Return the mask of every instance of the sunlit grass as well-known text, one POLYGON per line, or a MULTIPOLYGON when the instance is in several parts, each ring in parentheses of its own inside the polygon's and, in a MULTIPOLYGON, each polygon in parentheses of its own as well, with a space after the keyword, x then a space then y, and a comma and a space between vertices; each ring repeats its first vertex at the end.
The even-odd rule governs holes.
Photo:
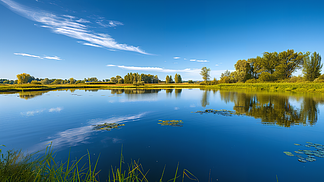
MULTIPOLYGON (((0 149, 0 182, 16 182, 20 181, 33 182, 41 182, 45 181, 54 182, 95 182, 100 181, 98 174, 101 171, 96 168, 100 157, 96 159, 95 163, 93 163, 89 152, 85 155, 78 159, 71 159, 70 153, 66 161, 67 162, 57 162, 55 159, 55 152, 50 144, 45 150, 45 154, 34 153, 25 155, 20 151, 16 151, 10 150, 5 153, 7 154, 2 154, 0 149), (83 160, 87 160, 87 162, 83 164, 80 163, 85 161, 83 160)), ((147 175, 149 170, 145 172, 142 165, 137 161, 133 161, 129 164, 125 165, 123 154, 121 153, 119 167, 112 167, 108 175, 107 173, 108 182, 149 182, 147 175)), ((178 163, 173 179, 164 180, 168 182, 180 180, 184 181, 185 178, 195 181, 199 181, 193 174, 186 169, 182 170, 182 177, 179 173, 179 163, 178 163)), ((164 178, 165 168, 164 166, 159 182, 163 182, 164 178)))
POLYGON ((248 90, 264 90, 277 91, 298 92, 324 92, 324 84, 322 83, 226 83, 222 84, 214 85, 209 85, 204 88, 212 89, 231 90, 241 89, 248 90))

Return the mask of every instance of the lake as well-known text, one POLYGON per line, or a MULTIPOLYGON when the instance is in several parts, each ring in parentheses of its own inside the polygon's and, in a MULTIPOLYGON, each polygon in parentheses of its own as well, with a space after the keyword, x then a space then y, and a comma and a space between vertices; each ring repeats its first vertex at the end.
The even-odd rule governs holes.
MULTIPOLYGON (((187 169, 201 181, 250 181, 276 182, 276 174, 280 181, 324 181, 323 171, 324 159, 322 154, 324 141, 324 130, 323 113, 324 96, 320 94, 300 94, 292 93, 227 91, 194 89, 138 90, 126 90, 122 89, 106 90, 61 90, 44 92, 4 93, 0 95, 0 143, 7 146, 2 150, 15 149, 21 149, 25 152, 43 151, 50 141, 57 152, 57 160, 66 160, 70 151, 72 158, 81 157, 89 151, 94 162, 100 154, 98 168, 101 181, 105 181, 112 166, 119 166, 121 151, 124 156, 125 166, 133 160, 139 161, 148 172, 147 177, 150 181, 158 181, 165 166, 164 181, 173 178, 178 164, 181 176, 183 169, 187 169), (97 126, 104 123, 115 123, 114 127, 110 129, 97 126), (317 161, 310 162, 305 159, 309 156, 317 161), (291 152, 294 156, 287 155, 283 152, 291 152), (297 160, 304 158, 302 162, 297 160)), ((190 181, 187 177, 184 181, 190 181)))

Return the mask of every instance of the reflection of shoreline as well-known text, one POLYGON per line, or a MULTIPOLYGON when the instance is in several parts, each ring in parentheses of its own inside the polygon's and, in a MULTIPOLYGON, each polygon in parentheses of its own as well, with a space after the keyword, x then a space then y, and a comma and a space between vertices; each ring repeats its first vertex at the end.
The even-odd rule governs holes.
POLYGON ((304 97, 299 96, 283 95, 277 93, 273 94, 267 93, 250 93, 230 91, 219 91, 221 98, 225 103, 230 102, 235 103, 233 108, 236 112, 244 114, 255 118, 260 119, 263 124, 273 124, 285 127, 289 127, 293 125, 315 125, 318 119, 318 115, 319 111, 318 106, 319 103, 324 103, 324 99, 319 99, 317 98, 304 96, 304 97), (300 101, 300 108, 294 107, 291 103, 291 99, 296 99, 294 100, 300 101))
POLYGON ((94 119, 89 122, 89 125, 81 127, 74 128, 59 132, 52 137, 48 137, 48 140, 44 142, 35 145, 29 152, 35 152, 40 150, 44 148, 48 143, 52 143, 52 146, 56 149, 60 148, 64 146, 76 146, 82 143, 86 143, 90 136, 92 132, 99 132, 101 131, 93 130, 94 126, 92 125, 96 125, 106 123, 124 123, 138 120, 148 113, 146 112, 135 115, 131 116, 129 116, 115 117, 104 120, 100 119, 94 119))

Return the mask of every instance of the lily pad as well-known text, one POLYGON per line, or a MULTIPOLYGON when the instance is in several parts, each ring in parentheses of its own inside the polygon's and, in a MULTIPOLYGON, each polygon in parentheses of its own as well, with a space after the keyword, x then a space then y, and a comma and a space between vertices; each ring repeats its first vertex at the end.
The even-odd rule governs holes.
POLYGON ((308 160, 306 161, 312 162, 316 161, 316 159, 311 157, 309 157, 305 159, 308 160))
POLYGON ((304 159, 298 159, 299 162, 305 163, 308 162, 304 159))
POLYGON ((290 152, 285 151, 282 153, 284 153, 288 156, 293 156, 295 155, 290 152))

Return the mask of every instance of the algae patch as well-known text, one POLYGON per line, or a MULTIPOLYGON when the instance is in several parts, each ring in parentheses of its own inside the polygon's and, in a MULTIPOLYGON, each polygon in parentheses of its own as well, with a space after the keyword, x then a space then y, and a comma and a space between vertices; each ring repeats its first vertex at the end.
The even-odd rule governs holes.
POLYGON ((182 127, 183 125, 183 121, 181 120, 158 120, 161 122, 157 124, 160 124, 162 126, 169 126, 182 127))
POLYGON ((105 124, 92 125, 94 126, 93 130, 102 130, 111 131, 111 129, 113 129, 117 128, 121 126, 125 126, 125 124, 111 123, 103 123, 105 124))
POLYGON ((223 109, 219 110, 211 109, 207 109, 203 111, 198 111, 194 113, 198 113, 202 114, 207 113, 218 114, 224 116, 240 115, 245 115, 234 111, 232 111, 223 109))

